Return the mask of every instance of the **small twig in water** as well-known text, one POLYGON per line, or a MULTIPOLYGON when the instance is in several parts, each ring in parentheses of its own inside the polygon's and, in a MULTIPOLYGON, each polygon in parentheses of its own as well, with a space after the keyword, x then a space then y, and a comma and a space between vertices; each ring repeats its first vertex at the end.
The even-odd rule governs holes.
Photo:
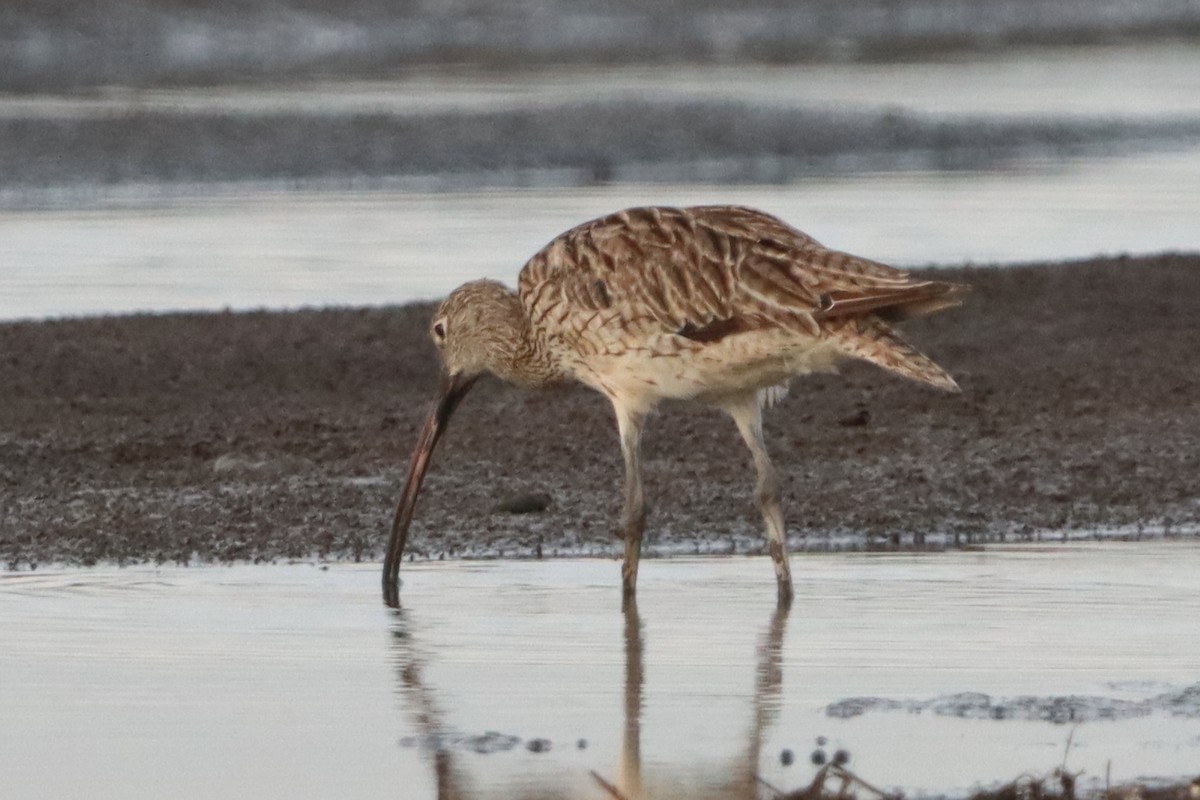
POLYGON ((824 790, 824 784, 829 770, 832 765, 826 764, 819 769, 804 795, 810 797, 819 797, 820 793, 824 790))
POLYGON ((881 800, 895 800, 899 795, 890 795, 867 782, 843 766, 831 763, 823 766, 818 770, 813 780, 807 787, 784 793, 760 778, 757 778, 758 782, 774 793, 777 800, 825 800, 832 797, 836 800, 852 800, 856 797, 850 790, 855 784, 881 800), (840 786, 835 794, 826 790, 825 782, 832 777, 840 780, 840 786))
POLYGON ((887 798, 891 796, 864 780, 856 774, 842 767, 837 768, 844 778, 858 784, 868 791, 876 795, 880 798, 887 798))
POLYGON ((1071 773, 1065 770, 1061 769, 1057 771, 1062 791, 1061 797, 1065 800, 1075 800, 1075 786, 1077 777, 1083 772, 1071 773))
POLYGON ((785 796, 785 793, 760 777, 756 776, 757 782, 773 793, 776 798, 781 798, 785 796))
POLYGON ((1080 725, 1078 723, 1072 727, 1069 733, 1064 750, 1064 754, 1060 770, 1065 772, 1066 764, 1073 741, 1074 734, 1080 725))
POLYGON ((841 784, 837 796, 838 800, 846 800, 850 797, 849 793, 849 789, 852 784, 852 776, 845 769, 839 769, 841 784))
POLYGON ((589 772, 594 779, 609 795, 617 800, 627 800, 621 792, 612 784, 607 781, 595 771, 593 770, 589 772))

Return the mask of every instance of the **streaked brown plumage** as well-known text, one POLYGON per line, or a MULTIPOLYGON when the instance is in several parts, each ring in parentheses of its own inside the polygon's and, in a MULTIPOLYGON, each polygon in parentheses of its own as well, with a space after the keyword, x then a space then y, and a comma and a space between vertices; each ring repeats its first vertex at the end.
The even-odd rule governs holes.
POLYGON ((907 272, 829 249, 770 214, 735 205, 682 208, 633 208, 588 222, 561 234, 531 258, 520 273, 516 294, 495 281, 474 281, 455 290, 438 309, 431 330, 446 372, 443 397, 426 424, 397 514, 383 579, 393 598, 407 529, 429 456, 451 412, 477 376, 487 371, 516 384, 535 387, 573 378, 605 394, 615 409, 626 467, 624 590, 633 595, 645 513, 640 474, 640 434, 646 416, 664 399, 693 399, 719 407, 731 414, 750 449, 759 475, 758 491, 782 602, 792 593, 777 481, 762 439, 761 407, 781 396, 792 376, 832 369, 838 358, 855 356, 912 379, 955 392, 958 387, 948 373, 899 337, 889 324, 958 304, 967 286, 912 278, 907 272))

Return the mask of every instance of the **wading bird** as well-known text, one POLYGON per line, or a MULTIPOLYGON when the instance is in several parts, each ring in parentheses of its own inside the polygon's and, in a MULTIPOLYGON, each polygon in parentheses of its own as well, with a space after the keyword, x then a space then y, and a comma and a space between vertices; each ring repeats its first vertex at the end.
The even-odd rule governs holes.
POLYGON ((829 371, 840 357, 859 357, 905 377, 953 392, 959 388, 948 373, 899 337, 890 324, 959 304, 968 286, 913 278, 902 270, 826 248, 773 215, 740 206, 638 207, 586 222, 558 236, 530 259, 520 273, 516 293, 496 281, 478 280, 455 289, 438 308, 429 330, 444 367, 441 395, 422 429, 394 521, 383 572, 385 600, 398 603, 398 572, 415 504, 431 454, 456 406, 479 376, 488 372, 520 386, 535 387, 575 379, 605 395, 613 405, 625 466, 623 589, 626 599, 634 596, 646 510, 642 486, 640 440, 646 418, 663 399, 695 400, 725 410, 732 418, 750 450, 757 473, 757 494, 782 604, 791 600, 792 588, 778 481, 763 440, 762 409, 782 397, 791 378, 814 371, 829 371))

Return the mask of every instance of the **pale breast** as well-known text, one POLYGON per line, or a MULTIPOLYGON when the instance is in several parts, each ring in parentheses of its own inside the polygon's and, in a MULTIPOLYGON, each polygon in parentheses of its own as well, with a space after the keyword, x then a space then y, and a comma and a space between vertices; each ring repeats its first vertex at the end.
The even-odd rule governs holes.
POLYGON ((662 400, 673 399, 721 403, 724 399, 780 384, 795 376, 831 369, 840 352, 832 343, 776 330, 768 330, 727 337, 719 342, 699 346, 679 336, 657 336, 641 341, 634 347, 598 350, 590 355, 564 353, 564 365, 580 381, 623 403, 649 410, 662 400))

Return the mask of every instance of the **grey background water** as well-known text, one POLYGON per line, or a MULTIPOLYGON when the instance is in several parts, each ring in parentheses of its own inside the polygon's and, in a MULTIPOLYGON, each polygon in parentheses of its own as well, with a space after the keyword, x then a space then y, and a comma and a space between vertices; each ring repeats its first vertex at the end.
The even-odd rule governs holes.
POLYGON ((655 559, 645 564, 635 636, 621 611, 613 560, 406 565, 400 615, 378 605, 376 566, 296 565, 7 573, 0 578, 5 645, 0 665, 0 769, 7 797, 436 797, 604 796, 587 775, 593 769, 633 794, 639 785, 653 796, 705 795, 755 774, 788 789, 812 779, 807 757, 819 735, 852 754, 852 767, 873 783, 938 793, 1050 770, 1065 761, 1094 782, 1111 766, 1111 778, 1190 776, 1200 755, 1200 708, 1197 691, 1200 546, 1192 541, 918 554, 805 556, 798 561, 798 598, 789 616, 775 616, 769 573, 759 558, 655 559), (868 710, 856 717, 830 716, 829 705, 851 697, 950 706, 959 692, 985 693, 1014 719, 976 719, 934 710, 868 710), (1073 702, 1081 724, 1037 719, 1073 702), (549 752, 531 753, 524 743, 538 737, 551 741, 549 752), (798 763, 783 767, 778 754, 794 749, 798 763), (1019 714, 1021 696, 1029 697, 1034 717, 1019 714))
POLYGON ((971 53, 908 63, 587 67, 498 72, 494 70, 414 71, 389 80, 116 89, 89 94, 0 95, 0 120, 35 140, 51 131, 75 130, 65 155, 30 151, 0 195, 0 319, 121 312, 401 302, 439 297, 463 280, 484 275, 511 282, 527 257, 556 233, 588 217, 640 203, 740 202, 776 212, 830 245, 902 265, 1005 262, 1200 248, 1200 47, 1180 41, 971 53), (633 126, 655 107, 718 121, 697 139, 685 128, 666 130, 664 147, 638 155, 636 142, 656 134, 640 131, 616 150, 606 149, 603 125, 633 126), (460 154, 448 161, 429 143, 395 139, 419 120, 431 131, 442 130, 460 154), (360 134, 371 148, 395 149, 397 159, 373 168, 365 151, 345 161, 360 134), (561 140, 589 129, 555 128, 581 115, 598 114, 594 142, 561 140), (735 132, 761 125, 781 126, 778 145, 735 132), (270 166, 272 151, 300 148, 293 166, 270 166), (229 160, 245 165, 242 179, 231 181, 218 165, 229 160), (237 135, 222 128, 241 121, 259 126, 237 135), (177 162, 192 152, 209 153, 206 161, 177 162), (240 151, 261 138, 262 154, 240 151), (573 147, 594 154, 573 161, 573 147), (382 132, 361 131, 363 118, 382 132), (116 178, 95 179, 111 166, 116 178), (165 160, 142 160, 157 149, 165 160))
POLYGON ((0 318, 13 318, 161 310, 380 304, 441 297, 463 281, 488 276, 513 284, 522 263, 555 234, 589 217, 641 203, 738 202, 769 209, 833 246, 900 265, 1029 261, 1130 252, 1200 249, 1200 149, 1059 163, 1031 163, 1002 172, 951 174, 921 172, 855 175, 770 187, 667 186, 659 185, 427 194, 383 192, 239 192, 232 195, 100 209, 0 212, 0 234, 7 252, 0 318))

